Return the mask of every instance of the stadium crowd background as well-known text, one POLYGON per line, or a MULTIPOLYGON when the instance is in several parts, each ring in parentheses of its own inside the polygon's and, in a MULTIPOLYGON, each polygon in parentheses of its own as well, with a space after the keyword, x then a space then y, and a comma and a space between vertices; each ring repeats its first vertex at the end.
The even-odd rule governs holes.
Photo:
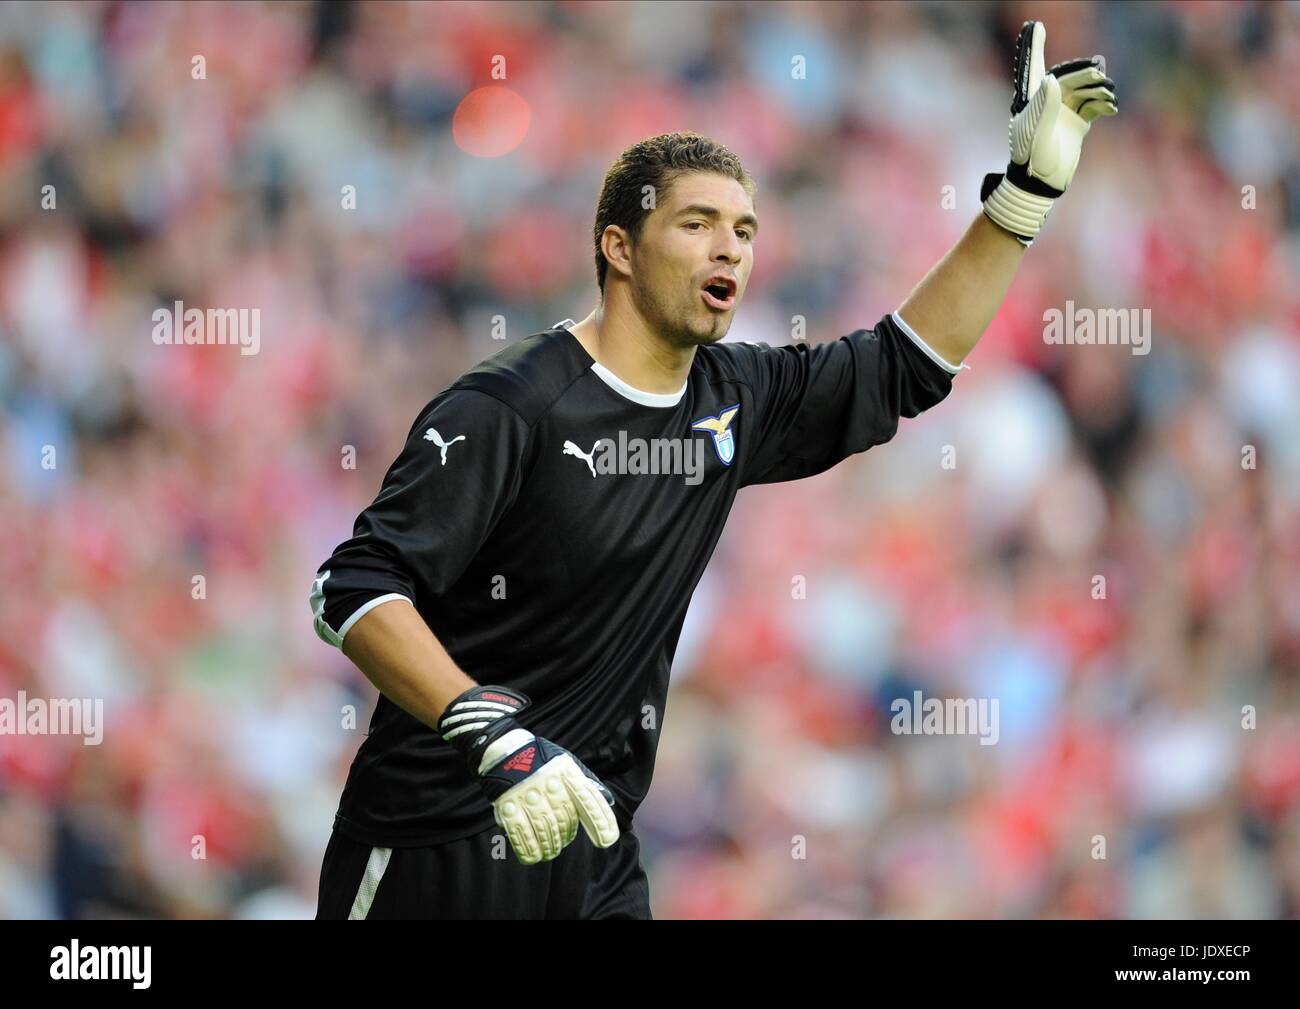
POLYGON ((419 408, 467 367, 500 349, 491 320, 503 316, 511 341, 593 307, 591 224, 602 173, 626 145, 654 133, 691 128, 730 145, 757 180, 761 229, 753 281, 729 338, 788 343, 795 314, 817 342, 869 325, 894 308, 975 216, 981 176, 1005 165, 1012 39, 1027 16, 1046 21, 1048 62, 1105 52, 1122 113, 1092 130, 1079 172, 949 399, 883 446, 810 481, 744 490, 696 599, 678 653, 653 790, 637 818, 656 916, 1300 917, 1300 101, 1300 12, 1294 4, 689 4, 5 4, 0 27, 0 697, 103 697, 108 728, 98 748, 71 737, 0 735, 0 916, 308 916, 340 786, 366 726, 375 691, 345 658, 313 635, 307 597, 314 571, 370 500, 419 408), (151 312, 174 303, 261 308, 261 352, 155 345, 151 312), (495 159, 459 149, 451 118, 467 92, 497 82, 524 96, 532 119, 518 149, 495 159), (1000 741, 892 734, 889 703, 912 694, 1000 699, 1000 741), (1152 309, 1152 350, 1045 344, 1042 311, 1066 303, 1152 309))

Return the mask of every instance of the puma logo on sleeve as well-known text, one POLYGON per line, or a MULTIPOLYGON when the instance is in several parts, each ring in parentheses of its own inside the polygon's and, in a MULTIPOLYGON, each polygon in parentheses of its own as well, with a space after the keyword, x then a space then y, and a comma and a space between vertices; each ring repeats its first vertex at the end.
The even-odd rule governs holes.
POLYGON ((434 428, 430 428, 425 432, 424 439, 433 442, 440 448, 441 454, 441 465, 446 465, 447 459, 447 452, 450 446, 462 440, 466 440, 466 436, 462 435, 454 438, 449 441, 444 441, 439 432, 434 428))

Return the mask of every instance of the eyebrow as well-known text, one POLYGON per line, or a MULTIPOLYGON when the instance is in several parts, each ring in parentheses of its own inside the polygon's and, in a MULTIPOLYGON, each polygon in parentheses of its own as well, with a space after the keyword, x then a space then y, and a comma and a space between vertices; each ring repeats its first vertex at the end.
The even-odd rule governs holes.
MULTIPOLYGON (((721 216, 719 211, 714 207, 696 204, 687 206, 681 209, 676 216, 678 218, 690 215, 704 216, 713 219, 717 219, 721 216)), ((758 230, 758 221, 752 213, 746 213, 737 218, 736 225, 746 224, 751 227, 756 237, 758 230)))

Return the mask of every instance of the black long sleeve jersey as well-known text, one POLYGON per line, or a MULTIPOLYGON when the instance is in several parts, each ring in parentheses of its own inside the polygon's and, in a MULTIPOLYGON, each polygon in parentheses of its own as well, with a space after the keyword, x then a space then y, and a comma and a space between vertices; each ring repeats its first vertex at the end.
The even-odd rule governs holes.
MULTIPOLYGON (((520 724, 572 751, 613 790, 620 827, 627 830, 650 785, 672 661, 687 609, 740 487, 806 478, 894 436, 900 417, 913 417, 946 398, 956 372, 895 314, 832 342, 774 347, 760 343, 726 342, 698 347, 686 383, 674 394, 650 394, 630 387, 593 359, 564 322, 509 346, 466 373, 424 407, 374 501, 358 516, 353 532, 318 569, 311 597, 317 635, 337 648, 359 617, 381 603, 405 599, 418 612, 458 665, 477 682, 515 687, 533 699, 520 724)), ((364 843, 394 847, 427 845, 469 836, 494 823, 490 805, 455 750, 422 723, 381 694, 367 735, 352 764, 335 822, 340 832, 364 843)))

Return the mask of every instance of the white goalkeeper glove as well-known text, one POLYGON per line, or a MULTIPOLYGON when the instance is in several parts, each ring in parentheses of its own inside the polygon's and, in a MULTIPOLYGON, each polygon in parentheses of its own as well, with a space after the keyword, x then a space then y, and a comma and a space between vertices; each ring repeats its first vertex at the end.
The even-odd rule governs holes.
POLYGON ((1027 21, 1018 36, 1014 67, 1015 87, 1009 128, 1010 160, 1005 175, 988 174, 980 193, 985 215, 1029 247, 1056 200, 1067 189, 1077 169, 1082 143, 1094 119, 1118 113, 1114 82, 1106 76, 1104 56, 1072 60, 1044 70, 1045 27, 1041 22, 1027 21))
POLYGON ((454 698, 438 721, 437 732, 463 754, 493 805, 496 822, 503 828, 520 863, 529 865, 553 859, 575 838, 580 824, 596 847, 607 848, 617 841, 621 833, 613 811, 615 798, 608 788, 572 752, 521 727, 514 718, 532 703, 525 694, 500 686, 477 686, 454 698))

